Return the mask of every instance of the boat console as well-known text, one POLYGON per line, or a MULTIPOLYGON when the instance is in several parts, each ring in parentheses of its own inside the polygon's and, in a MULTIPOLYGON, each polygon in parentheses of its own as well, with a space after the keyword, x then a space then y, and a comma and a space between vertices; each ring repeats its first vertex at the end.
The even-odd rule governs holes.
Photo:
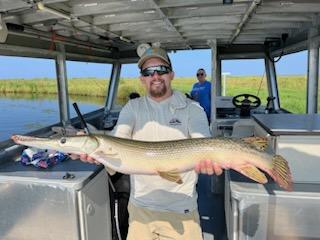
POLYGON ((218 96, 216 99, 216 115, 217 135, 220 136, 236 136, 234 137, 251 136, 253 133, 253 122, 251 116, 254 114, 266 114, 266 108, 260 105, 261 102, 259 98, 253 95, 247 94, 242 94, 234 97, 232 96, 218 96), (251 98, 254 99, 256 100, 251 100, 251 98))

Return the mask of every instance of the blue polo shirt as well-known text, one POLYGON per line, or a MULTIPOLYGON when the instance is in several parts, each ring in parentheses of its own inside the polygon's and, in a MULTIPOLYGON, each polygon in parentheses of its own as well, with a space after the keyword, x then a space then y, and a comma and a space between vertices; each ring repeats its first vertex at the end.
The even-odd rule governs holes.
POLYGON ((204 109, 206 113, 208 119, 210 122, 211 112, 211 82, 210 82, 206 80, 202 83, 198 82, 193 85, 192 89, 190 94, 195 101, 199 102, 199 103, 204 109))

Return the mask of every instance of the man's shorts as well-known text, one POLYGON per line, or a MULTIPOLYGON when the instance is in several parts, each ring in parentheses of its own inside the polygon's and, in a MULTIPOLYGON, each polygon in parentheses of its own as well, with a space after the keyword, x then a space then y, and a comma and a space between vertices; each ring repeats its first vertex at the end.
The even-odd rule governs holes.
POLYGON ((162 212, 150 210, 146 208, 137 207, 130 203, 129 203, 128 207, 129 215, 129 230, 127 240, 167 240, 171 239, 178 240, 202 240, 202 233, 199 221, 199 215, 197 210, 188 213, 162 212))

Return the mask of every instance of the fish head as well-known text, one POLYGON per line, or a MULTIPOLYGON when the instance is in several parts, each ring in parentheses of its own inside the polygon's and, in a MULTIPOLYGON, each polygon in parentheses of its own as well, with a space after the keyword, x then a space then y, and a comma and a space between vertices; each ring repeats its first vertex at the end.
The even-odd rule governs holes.
POLYGON ((15 143, 31 147, 42 149, 49 149, 67 153, 81 154, 85 153, 89 154, 98 148, 99 143, 95 137, 86 135, 82 135, 69 137, 51 138, 41 138, 30 136, 13 135, 11 138, 15 143))
POLYGON ((99 143, 95 137, 86 135, 86 136, 78 135, 80 136, 68 137, 62 137, 59 139, 57 139, 56 144, 57 150, 64 152, 73 153, 78 154, 85 153, 89 154, 96 150, 99 146, 99 143))

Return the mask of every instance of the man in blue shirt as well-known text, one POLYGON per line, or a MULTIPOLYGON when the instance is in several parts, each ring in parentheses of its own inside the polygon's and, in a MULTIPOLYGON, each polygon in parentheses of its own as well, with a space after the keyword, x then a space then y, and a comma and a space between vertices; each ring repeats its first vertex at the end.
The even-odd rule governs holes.
POLYGON ((211 112, 211 84, 210 82, 206 80, 206 73, 204 69, 200 68, 197 72, 197 76, 198 82, 194 84, 192 90, 190 94, 192 98, 200 104, 204 109, 206 113, 209 122, 210 122, 211 112))

